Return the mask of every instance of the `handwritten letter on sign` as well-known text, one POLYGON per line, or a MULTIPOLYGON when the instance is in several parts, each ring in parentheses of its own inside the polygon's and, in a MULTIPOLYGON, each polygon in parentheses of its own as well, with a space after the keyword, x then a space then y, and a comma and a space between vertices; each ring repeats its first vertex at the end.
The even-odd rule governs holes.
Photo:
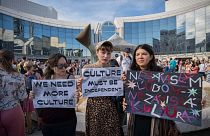
POLYGON ((106 96, 122 96, 123 94, 123 82, 121 79, 122 69, 117 67, 108 67, 106 68, 86 68, 82 69, 83 82, 82 85, 82 92, 84 97, 89 97, 106 96))
POLYGON ((198 74, 194 75, 187 74, 181 73, 162 73, 146 71, 142 72, 132 71, 128 71, 126 80, 125 89, 126 102, 128 103, 126 110, 131 113, 149 116, 166 119, 177 121, 194 125, 201 126, 201 118, 202 112, 201 114, 202 84, 202 79, 198 74))
POLYGON ((76 80, 68 79, 61 79, 59 80, 33 80, 32 83, 32 90, 33 90, 35 95, 35 99, 33 101, 34 107, 37 108, 46 108, 50 107, 55 108, 75 108, 76 104, 75 94, 76 88, 76 80))

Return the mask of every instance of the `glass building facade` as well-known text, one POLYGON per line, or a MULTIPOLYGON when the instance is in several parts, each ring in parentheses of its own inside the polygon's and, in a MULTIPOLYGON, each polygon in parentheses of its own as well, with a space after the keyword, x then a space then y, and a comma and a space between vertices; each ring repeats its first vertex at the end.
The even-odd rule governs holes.
POLYGON ((116 28, 114 24, 112 22, 108 21, 106 22, 104 22, 101 27, 101 31, 100 29, 101 33, 100 32, 101 36, 100 34, 101 39, 99 40, 103 41, 108 39, 113 35, 116 33, 116 28))
POLYGON ((34 55, 41 56, 39 55, 47 56, 51 54, 57 53, 61 53, 69 57, 73 56, 74 57, 82 57, 91 56, 91 55, 88 49, 84 46, 77 42, 75 38, 81 32, 83 28, 79 29, 77 28, 73 28, 57 27, 34 22, 21 19, 4 14, 0 13, 0 49, 5 48, 14 52, 15 54, 34 55))
POLYGON ((128 22, 124 21, 124 38, 127 42, 132 43, 136 45, 146 43, 152 46, 156 54, 160 55, 169 54, 195 53, 202 52, 210 52, 210 5, 202 8, 186 13, 159 19, 148 21, 128 22))

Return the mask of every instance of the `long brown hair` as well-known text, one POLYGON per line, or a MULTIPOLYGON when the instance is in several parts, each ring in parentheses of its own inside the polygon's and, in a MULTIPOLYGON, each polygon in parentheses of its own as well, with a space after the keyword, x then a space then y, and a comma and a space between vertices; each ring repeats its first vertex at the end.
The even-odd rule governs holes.
POLYGON ((14 53, 11 51, 5 49, 1 49, 0 52, 0 62, 2 66, 3 69, 9 73, 18 72, 12 67, 12 63, 14 59, 14 53))
POLYGON ((47 63, 47 67, 44 73, 45 80, 46 79, 50 79, 53 74, 54 76, 54 72, 53 67, 57 66, 57 64, 60 58, 63 58, 67 61, 66 57, 62 54, 58 53, 56 54, 54 54, 49 57, 47 63))

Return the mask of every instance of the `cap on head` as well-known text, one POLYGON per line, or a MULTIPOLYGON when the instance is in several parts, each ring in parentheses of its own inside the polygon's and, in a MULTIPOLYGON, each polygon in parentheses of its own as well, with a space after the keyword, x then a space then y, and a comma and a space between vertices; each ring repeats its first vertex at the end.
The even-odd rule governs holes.
POLYGON ((123 51, 123 52, 130 53, 131 51, 131 49, 129 48, 125 48, 123 51))
POLYGON ((96 51, 101 50, 99 49, 104 50, 111 51, 112 53, 113 49, 113 44, 109 41, 101 41, 103 42, 99 42, 96 46, 96 51))

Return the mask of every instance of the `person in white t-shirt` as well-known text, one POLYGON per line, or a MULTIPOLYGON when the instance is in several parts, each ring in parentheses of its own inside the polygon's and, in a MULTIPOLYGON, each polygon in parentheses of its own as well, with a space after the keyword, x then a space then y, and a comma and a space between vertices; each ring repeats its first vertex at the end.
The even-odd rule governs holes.
POLYGON ((205 77, 205 67, 204 60, 201 60, 201 62, 199 66, 199 74, 201 74, 203 78, 204 81, 205 77))
POLYGON ((129 48, 125 48, 123 51, 122 55, 121 55, 116 59, 119 65, 123 68, 123 72, 127 72, 127 70, 130 70, 130 67, 132 63, 132 57, 130 55, 131 49, 129 48))

